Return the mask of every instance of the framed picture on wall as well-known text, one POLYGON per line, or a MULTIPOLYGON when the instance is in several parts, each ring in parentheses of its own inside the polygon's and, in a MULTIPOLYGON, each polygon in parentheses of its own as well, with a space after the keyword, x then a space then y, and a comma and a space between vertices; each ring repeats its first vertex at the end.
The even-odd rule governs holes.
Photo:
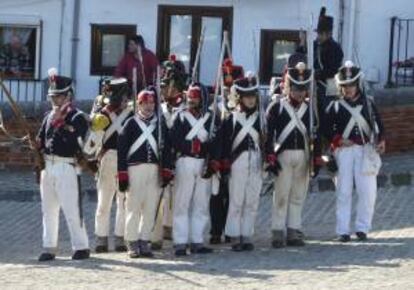
POLYGON ((40 68, 41 21, 36 25, 16 24, 0 23, 0 71, 5 79, 38 79, 40 68))

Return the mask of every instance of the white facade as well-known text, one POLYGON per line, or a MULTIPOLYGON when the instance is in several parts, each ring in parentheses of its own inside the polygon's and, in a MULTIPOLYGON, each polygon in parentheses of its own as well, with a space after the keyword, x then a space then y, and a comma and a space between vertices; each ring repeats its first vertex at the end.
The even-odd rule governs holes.
MULTIPOLYGON (((246 70, 253 69, 258 60, 255 61, 253 55, 259 56, 260 36, 260 29, 306 29, 309 24, 310 14, 313 14, 315 27, 321 5, 326 6, 328 14, 335 17, 335 25, 334 38, 338 37, 341 6, 341 2, 345 3, 343 39, 342 46, 346 56, 359 61, 364 70, 376 69, 379 73, 379 82, 382 86, 386 81, 388 65, 390 24, 391 17, 414 18, 414 6, 412 0, 307 0, 191 0, 80 0, 78 56, 76 61, 77 75, 77 98, 82 99, 92 98, 97 94, 99 77, 90 75, 91 41, 91 24, 130 24, 137 25, 137 32, 143 36, 149 49, 156 51, 158 4, 175 5, 196 5, 233 7, 232 41, 233 57, 236 63, 244 66, 246 70), (257 52, 253 54, 252 30, 256 34, 257 52), (354 18, 354 35, 352 43, 350 37, 352 24, 354 18), (349 10, 355 6, 354 14, 349 10)), ((28 15, 42 21, 41 57, 40 79, 46 77, 48 68, 52 66, 58 67, 61 74, 70 75, 72 59, 72 43, 73 13, 75 0, 0 0, 0 24, 11 17, 17 21, 28 15)), ((414 47, 411 43, 411 56, 414 56, 414 47)))

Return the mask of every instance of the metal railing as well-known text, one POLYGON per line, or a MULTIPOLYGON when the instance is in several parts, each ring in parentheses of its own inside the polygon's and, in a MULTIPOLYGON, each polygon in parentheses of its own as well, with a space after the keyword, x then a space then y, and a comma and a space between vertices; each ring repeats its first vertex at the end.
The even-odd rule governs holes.
POLYGON ((414 86, 414 34, 412 30, 414 27, 414 19, 404 19, 396 17, 391 18, 389 56, 388 73, 388 77, 386 86, 389 87, 414 86))
MULTIPOLYGON (((34 80, 16 79, 4 79, 3 82, 10 92, 15 101, 19 103, 23 102, 30 103, 30 102, 34 104, 38 102, 46 100, 46 84, 44 80, 40 80, 32 79, 34 80)), ((3 90, 0 90, 0 104, 8 101, 3 90)))

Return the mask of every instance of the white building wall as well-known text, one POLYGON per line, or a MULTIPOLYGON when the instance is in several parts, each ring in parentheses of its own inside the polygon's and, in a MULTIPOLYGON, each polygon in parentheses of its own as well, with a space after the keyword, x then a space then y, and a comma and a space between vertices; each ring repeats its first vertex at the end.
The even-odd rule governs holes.
POLYGON ((337 14, 338 8, 334 1, 322 1, 300 0, 296 1, 286 0, 277 0, 273 1, 265 0, 214 0, 210 1, 178 0, 163 1, 145 0, 136 1, 126 0, 108 1, 96 0, 82 1, 81 31, 80 35, 78 67, 78 83, 78 98, 88 98, 97 93, 99 77, 91 77, 89 73, 90 53, 90 23, 105 23, 136 24, 138 32, 144 36, 148 48, 155 51, 156 47, 158 5, 186 5, 233 6, 233 56, 236 62, 245 66, 246 70, 253 70, 259 61, 254 62, 253 45, 253 30, 256 37, 256 56, 259 57, 260 35, 260 29, 297 29, 301 27, 305 29, 310 21, 309 9, 313 12, 315 25, 321 4, 327 5, 329 15, 337 14))
MULTIPOLYGON (((379 72, 379 84, 384 85, 387 80, 388 64, 390 37, 390 29, 391 17, 396 16, 402 18, 407 18, 414 19, 414 1, 410 0, 395 0, 391 1, 383 0, 357 0, 356 10, 355 41, 353 58, 358 61, 366 73, 372 70, 379 72)), ((408 57, 414 57, 414 23, 412 23, 410 28, 411 30, 411 42, 408 57)))
POLYGON ((67 43, 70 41, 72 17, 68 12, 71 3, 65 4, 65 0, 46 0, 42 1, 22 0, 0 0, 0 23, 2 18, 12 15, 17 23, 26 16, 39 18, 42 22, 41 64, 40 78, 47 76, 47 69, 52 66, 59 68, 60 63, 60 71, 65 74, 70 73, 70 56, 71 52, 70 47, 67 43), (64 43, 61 50, 59 43, 61 35, 63 37, 64 43), (64 18, 61 22, 62 7, 63 9, 64 18), (62 61, 59 63, 60 55, 62 61))
MULTIPOLYGON (((337 37, 339 6, 340 1, 314 0, 213 0, 91 0, 81 0, 77 69, 77 97, 81 99, 93 98, 98 91, 98 83, 99 77, 90 76, 91 32, 91 23, 101 24, 107 23, 116 24, 136 24, 138 33, 143 35, 149 49, 156 51, 158 4, 173 5, 233 6, 233 55, 236 62, 244 66, 246 70, 254 69, 258 61, 254 60, 252 30, 255 34, 257 49, 255 54, 259 58, 260 34, 260 29, 305 29, 309 24, 310 10, 314 17, 314 26, 316 27, 319 10, 322 5, 326 5, 328 14, 335 17, 335 29, 334 36, 337 37)), ((74 0, 45 0, 41 1, 25 0, 0 0, 0 20, 2 14, 27 15, 37 15, 43 20, 43 27, 41 77, 46 77, 47 68, 60 65, 60 71, 64 74, 70 74, 73 15, 73 6, 74 0), (61 62, 59 58, 61 29, 62 37, 61 62), (62 6, 64 17, 61 22, 62 6)), ((357 4, 355 39, 354 45, 357 56, 364 69, 377 67, 380 72, 380 83, 385 83, 388 63, 389 29, 389 19, 395 15, 402 17, 414 18, 414 6, 411 0, 356 0, 357 4)), ((345 50, 348 41, 347 36, 349 28, 349 4, 351 0, 345 0, 346 5, 344 40, 343 46, 345 50)))

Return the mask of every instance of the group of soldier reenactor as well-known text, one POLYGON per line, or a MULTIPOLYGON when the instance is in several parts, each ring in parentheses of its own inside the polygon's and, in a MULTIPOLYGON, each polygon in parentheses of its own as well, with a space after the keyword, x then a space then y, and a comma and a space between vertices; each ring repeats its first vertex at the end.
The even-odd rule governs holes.
POLYGON ((153 251, 162 248, 164 239, 172 239, 176 256, 212 253, 205 241, 206 231, 210 223, 210 244, 231 243, 231 249, 236 252, 254 250, 253 235, 264 175, 270 174, 274 181, 271 247, 305 246, 305 238, 302 229, 302 212, 310 181, 324 165, 337 174, 337 234, 341 243, 351 240, 350 222, 353 182, 359 195, 355 227, 356 237, 365 241, 371 226, 376 194, 376 172, 365 172, 362 164, 366 146, 373 145, 382 153, 385 149, 382 123, 371 97, 365 94, 361 69, 349 61, 344 63, 341 49, 331 36, 333 19, 322 11, 318 26, 318 39, 315 43, 315 64, 308 64, 303 47, 290 59, 281 85, 264 113, 265 103, 259 92, 259 80, 253 72, 244 74, 243 67, 234 65, 231 59, 220 60, 221 74, 213 95, 209 88, 196 80, 189 81, 183 63, 172 56, 162 64, 153 87, 149 85, 131 96, 130 84, 123 78, 110 78, 103 83, 102 93, 95 101, 92 111, 88 116, 73 106, 73 93, 72 80, 59 75, 53 69, 49 73, 49 95, 54 109, 45 117, 38 135, 38 147, 44 153, 45 165, 40 179, 43 219, 43 252, 38 260, 45 261, 54 259, 57 252, 59 208, 63 209, 70 232, 74 259, 89 258, 90 251, 82 213, 77 164, 80 155, 96 161, 98 169, 96 175, 98 198, 95 220, 95 253, 109 252, 110 221, 112 202, 116 199, 116 212, 114 238, 114 250, 121 252, 127 251, 129 257, 153 257, 153 251), (329 92, 332 81, 336 84, 335 93, 329 92), (330 159, 322 157, 327 151, 330 159))

